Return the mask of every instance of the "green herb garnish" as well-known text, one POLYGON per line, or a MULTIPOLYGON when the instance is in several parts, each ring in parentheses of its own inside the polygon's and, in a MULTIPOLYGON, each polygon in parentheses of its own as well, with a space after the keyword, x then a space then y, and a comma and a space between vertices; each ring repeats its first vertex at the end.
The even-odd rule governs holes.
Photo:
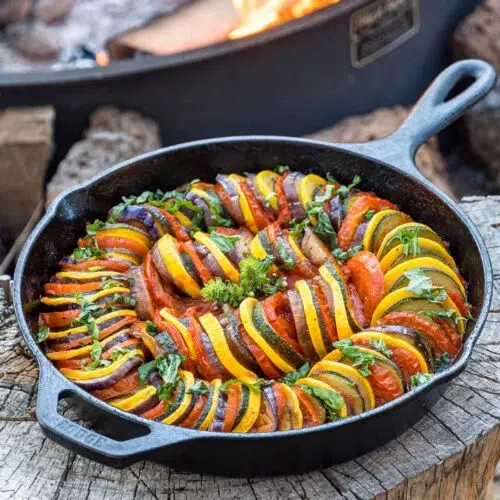
POLYGON ((186 392, 190 394, 201 395, 209 392, 209 386, 202 380, 197 380, 186 392))
POLYGON ((306 363, 297 370, 286 374, 281 378, 281 382, 282 382, 288 385, 292 385, 296 383, 300 379, 305 377, 309 374, 310 367, 309 363, 306 363))
POLYGON ((112 362, 109 360, 102 360, 100 359, 102 352, 102 347, 98 340, 94 338, 91 349, 90 354, 91 363, 83 365, 83 368, 87 371, 94 370, 108 365, 112 362))
POLYGON ((311 223, 308 219, 304 219, 302 222, 294 224, 292 228, 291 228, 289 232, 290 236, 294 237, 295 238, 299 238, 304 231, 306 227, 311 223))
POLYGON ((452 319, 456 325, 462 320, 468 319, 459 315, 456 310, 450 309, 446 311, 424 311, 420 312, 420 314, 431 319, 435 318, 444 319, 452 319))
POLYGON ((209 281, 202 289, 202 296, 207 300, 223 304, 227 304, 233 308, 237 308, 244 299, 248 297, 263 296, 273 295, 286 288, 286 281, 284 277, 274 275, 268 276, 269 270, 274 261, 273 257, 269 256, 264 259, 258 259, 251 257, 243 260, 239 262, 240 278, 240 283, 237 284, 217 278, 209 281))
POLYGON ((277 251, 280 258, 283 263, 283 267, 288 270, 292 270, 296 267, 296 263, 293 257, 284 245, 283 243, 279 242, 276 245, 276 247, 277 251))
POLYGON ((427 373, 427 374, 422 373, 418 372, 411 376, 410 381, 410 389, 414 389, 419 386, 424 384, 432 378, 432 375, 427 373))
POLYGON ((372 339, 374 338, 370 339, 370 344, 373 348, 375 350, 379 352, 388 358, 392 358, 392 351, 388 349, 386 344, 384 340, 382 339, 372 339))
POLYGON ((95 236, 99 230, 105 229, 106 223, 98 219, 96 219, 92 224, 88 224, 86 228, 87 230, 87 235, 90 236, 95 236))
POLYGON ((415 257, 421 253, 418 237, 419 231, 418 227, 414 228, 402 228, 398 231, 397 236, 401 242, 403 248, 403 252, 404 256, 411 256, 415 257))
POLYGON ((349 194, 352 189, 358 185, 361 181, 361 180, 360 176, 356 175, 350 184, 346 186, 340 186, 338 190, 337 191, 337 195, 338 193, 339 197, 344 198, 349 194))
POLYGON ((118 287, 122 287, 125 286, 121 283, 113 280, 105 280, 101 286, 102 289, 109 289, 118 287))
POLYGON ((406 271, 404 275, 408 280, 406 288, 407 291, 432 302, 437 303, 443 302, 447 297, 444 287, 439 287, 433 286, 431 277, 430 279, 421 268, 417 268, 406 271))
POLYGON ((73 256, 76 260, 80 260, 97 259, 101 257, 103 253, 100 249, 95 246, 85 246, 83 247, 77 247, 73 252, 73 256))
POLYGON ((227 254, 233 250, 236 243, 240 238, 240 235, 226 235, 215 232, 211 232, 210 238, 219 248, 223 252, 227 254))
POLYGON ((441 355, 436 357, 435 356, 434 362, 435 372, 438 373, 443 371, 447 369, 451 364, 451 360, 449 354, 446 352, 441 355))
POLYGON ((169 353, 166 358, 162 355, 157 356, 155 359, 147 363, 145 363, 138 368, 139 380, 142 385, 146 384, 151 373, 156 370, 162 379, 163 383, 158 392, 158 397, 162 400, 168 400, 172 395, 179 379, 178 370, 182 362, 185 359, 183 355, 169 353))
POLYGON ((327 421, 333 422, 340 419, 340 412, 345 404, 344 398, 336 391, 332 389, 327 389, 320 387, 312 386, 298 385, 301 389, 307 392, 319 400, 325 408, 327 421))
POLYGON ((48 337, 50 333, 50 329, 47 327, 40 327, 37 333, 37 341, 40 342, 40 343, 45 341, 48 337))
POLYGON ((281 175, 285 173, 286 172, 290 171, 290 167, 286 165, 278 165, 274 167, 274 171, 279 174, 281 175))
POLYGON ((339 248, 334 249, 332 253, 332 254, 339 263, 343 265, 344 264, 356 254, 363 249, 361 245, 357 245, 346 251, 343 250, 339 248))
POLYGON ((158 325, 151 321, 148 320, 144 323, 146 324, 145 329, 148 334, 154 335, 158 333, 158 325))
POLYGON ((376 214, 375 210, 371 209, 364 213, 364 218, 367 222, 368 221, 374 216, 375 212, 376 214))
POLYGON ((333 344, 333 346, 341 351, 344 356, 353 362, 353 366, 358 369, 363 376, 368 377, 371 373, 369 367, 375 363, 375 358, 373 354, 363 352, 357 347, 353 345, 352 340, 348 339, 343 339, 345 340, 338 341, 333 344))
POLYGON ((127 349, 125 349, 118 347, 113 350, 110 358, 112 362, 116 361, 118 359, 122 356, 129 352, 127 349))
POLYGON ((331 251, 338 248, 338 240, 336 231, 335 231, 327 214, 323 211, 317 214, 318 224, 313 228, 313 232, 318 235, 321 239, 327 243, 331 251))

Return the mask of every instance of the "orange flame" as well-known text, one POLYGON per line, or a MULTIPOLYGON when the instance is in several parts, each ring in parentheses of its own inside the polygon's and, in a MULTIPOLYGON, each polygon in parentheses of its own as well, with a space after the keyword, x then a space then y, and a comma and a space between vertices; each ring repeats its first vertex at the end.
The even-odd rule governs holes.
POLYGON ((96 53, 95 58, 96 62, 99 66, 104 67, 108 66, 110 62, 109 54, 105 50, 101 50, 96 53))
POLYGON ((240 25, 228 34, 228 39, 238 39, 252 35, 294 19, 297 19, 318 10, 341 1, 342 0, 232 0, 234 6, 240 17, 240 25))

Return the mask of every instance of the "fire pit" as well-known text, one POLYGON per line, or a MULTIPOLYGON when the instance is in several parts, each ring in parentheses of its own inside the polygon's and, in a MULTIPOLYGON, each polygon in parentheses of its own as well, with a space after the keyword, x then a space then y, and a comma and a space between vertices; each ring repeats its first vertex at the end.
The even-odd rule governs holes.
POLYGON ((122 108, 138 110, 155 119, 162 127, 164 144, 211 136, 255 133, 301 135, 327 126, 347 115, 370 111, 376 107, 412 103, 431 79, 448 61, 448 44, 455 24, 478 4, 480 0, 461 0, 453 3, 448 0, 344 0, 339 3, 245 38, 224 41, 192 50, 159 57, 144 55, 110 65, 82 70, 38 71, 0 75, 0 106, 53 104, 56 108, 58 118, 56 124, 57 160, 79 138, 91 112, 101 105, 112 104, 122 108), (387 80, 391 81, 391 93, 387 92, 387 80))

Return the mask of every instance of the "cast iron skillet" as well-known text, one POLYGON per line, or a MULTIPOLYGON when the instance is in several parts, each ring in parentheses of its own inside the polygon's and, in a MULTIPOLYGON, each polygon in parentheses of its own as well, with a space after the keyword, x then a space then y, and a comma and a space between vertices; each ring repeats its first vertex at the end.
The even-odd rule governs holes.
POLYGON ((135 158, 116 167, 59 197, 33 232, 22 251, 15 274, 13 294, 16 313, 26 342, 36 358, 40 369, 37 416, 44 433, 59 443, 81 454, 111 466, 121 467, 145 458, 196 471, 224 475, 241 475, 287 473, 309 470, 350 459, 396 436, 414 424, 438 398, 443 386, 464 369, 485 321, 492 294, 492 272, 486 248, 477 230, 469 219, 448 196, 439 191, 416 170, 413 159, 418 146, 460 115, 465 109, 487 93, 495 83, 495 71, 486 63, 474 59, 453 64, 439 76, 420 100, 401 128, 388 138, 367 144, 337 145, 288 137, 236 137, 205 140, 170 147, 135 158), (454 365, 433 378, 431 382, 382 407, 342 421, 303 430, 250 435, 203 432, 152 422, 118 410, 93 397, 63 377, 46 358, 31 333, 37 330, 35 305, 44 284, 56 270, 58 260, 73 249, 79 235, 84 233, 85 221, 104 217, 109 208, 120 201, 121 196, 155 188, 170 189, 194 178, 213 181, 217 173, 255 171, 273 167, 278 164, 288 164, 293 170, 331 172, 342 182, 348 183, 356 173, 362 177, 362 190, 372 190, 396 203, 417 220, 428 224, 450 243, 452 254, 469 284, 470 298, 476 320, 468 329, 462 354, 454 365), (58 412, 58 402, 70 395, 97 414, 98 432, 90 430, 68 420, 58 412), (453 98, 446 100, 450 90, 467 78, 475 81, 453 98))

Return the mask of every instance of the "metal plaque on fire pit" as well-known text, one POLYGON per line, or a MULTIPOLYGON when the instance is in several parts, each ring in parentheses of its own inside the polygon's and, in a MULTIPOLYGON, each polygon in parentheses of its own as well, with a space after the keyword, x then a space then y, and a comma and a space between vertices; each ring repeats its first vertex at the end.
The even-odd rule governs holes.
POLYGON ((377 0, 353 13, 350 19, 350 48, 352 65, 357 68, 362 67, 394 49, 417 33, 419 29, 420 23, 418 0, 377 0))

